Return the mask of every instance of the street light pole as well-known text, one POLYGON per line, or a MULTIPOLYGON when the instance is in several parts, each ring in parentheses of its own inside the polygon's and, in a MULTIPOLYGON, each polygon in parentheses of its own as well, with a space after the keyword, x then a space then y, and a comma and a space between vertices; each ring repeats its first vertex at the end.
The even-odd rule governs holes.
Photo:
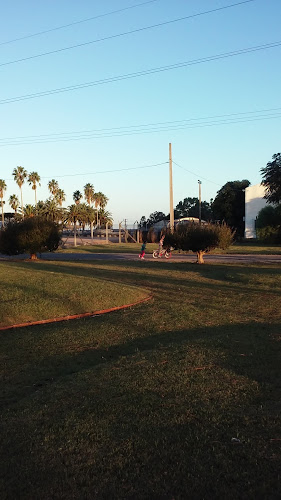
POLYGON ((173 183, 172 164, 172 146, 170 142, 169 145, 169 184, 170 204, 170 229, 172 233, 174 230, 174 216, 173 197, 173 183))
POLYGON ((202 182, 199 180, 198 179, 199 191, 199 223, 201 226, 201 186, 202 182))

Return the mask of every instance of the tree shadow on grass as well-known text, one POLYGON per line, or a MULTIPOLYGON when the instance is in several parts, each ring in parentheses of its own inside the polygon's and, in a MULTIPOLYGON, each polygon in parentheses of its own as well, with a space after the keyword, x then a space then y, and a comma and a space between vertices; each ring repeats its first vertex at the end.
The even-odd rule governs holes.
MULTIPOLYGON (((10 406, 2 421, 6 425, 3 450, 8 498, 134 498, 138 499, 231 498, 278 498, 277 464, 270 438, 277 436, 277 428, 271 408, 263 409, 269 399, 275 399, 280 381, 278 346, 277 338, 280 334, 280 324, 266 324, 249 323, 151 333, 104 348, 89 345, 73 352, 67 352, 67 340, 75 340, 75 328, 69 324, 64 325, 66 343, 50 356, 46 355, 41 364, 34 366, 34 359, 25 367, 26 373, 19 368, 19 380, 22 396, 10 406), (240 437, 241 443, 233 446, 232 437, 240 437), (28 383, 35 383, 29 391, 25 386, 28 377, 28 383), (52 382, 44 380, 44 373, 52 378, 52 382)), ((76 329, 92 330, 93 340, 97 341, 93 321, 85 320, 82 325, 76 321, 76 329)), ((59 330, 59 325, 44 328, 44 338, 59 330)), ((112 315, 106 319, 108 327, 116 324, 116 316, 112 315)), ((16 342, 12 333, 10 343, 16 342)), ((19 365, 22 353, 18 352, 19 365)), ((33 331, 35 337, 38 328, 33 331)))
MULTIPOLYGON (((219 281, 219 288, 226 291, 253 292, 257 292, 264 291, 261 284, 259 289, 255 283, 251 284, 250 280, 253 275, 263 278, 265 288, 269 277, 280 277, 280 268, 273 266, 259 266, 249 267, 242 265, 226 265, 195 266, 191 263, 174 263, 167 267, 164 263, 125 261, 108 261, 90 262, 79 262, 79 264, 71 262, 59 263, 42 262, 28 263, 28 266, 33 265, 33 269, 48 272, 59 272, 63 274, 70 274, 88 278, 91 275, 95 278, 107 280, 117 283, 125 283, 131 285, 137 285, 150 287, 155 289, 164 287, 171 292, 173 287, 177 287, 182 286, 190 288, 203 287, 207 289, 215 289, 219 281), (169 276, 169 271, 178 271, 180 275, 173 275, 169 276), (198 280, 194 279, 194 275, 198 276, 198 280), (162 270, 165 274, 160 274, 162 270), (187 273, 192 273, 190 277, 187 273), (205 279, 204 283, 201 279, 205 279)), ((280 294, 281 285, 275 288, 269 287, 266 288, 266 293, 274 295, 280 294)), ((21 269, 27 264, 25 263, 19 263, 17 264, 21 269)))
POLYGON ((123 325, 130 322, 130 315, 120 318, 120 313, 114 313, 104 319, 100 317, 64 322, 63 326, 59 324, 29 327, 13 332, 4 332, 6 355, 6 363, 9 363, 9 344, 16 342, 17 338, 21 337, 21 346, 18 353, 15 349, 12 355, 14 363, 18 356, 19 369, 19 378, 17 382, 18 388, 23 387, 23 397, 62 378, 96 367, 114 363, 121 358, 129 358, 139 353, 158 352, 162 353, 166 350, 194 347, 196 344, 200 349, 217 350, 219 354, 215 364, 220 367, 226 368, 260 383, 274 383, 280 375, 278 360, 280 341, 280 324, 256 323, 228 324, 215 327, 205 327, 181 330, 152 332, 143 331, 141 325, 134 325, 134 335, 132 339, 120 338, 115 344, 101 347, 102 343, 96 329, 102 323, 106 322, 106 328, 110 331, 118 330, 118 323, 121 319, 123 325), (56 345, 56 331, 60 332, 63 327, 63 335, 56 345), (29 340, 26 352, 24 350, 24 338, 26 334, 29 340), (48 337, 52 345, 52 353, 48 354, 48 337), (27 376, 29 385, 24 384, 27 376), (34 343, 34 353, 31 347, 34 343), (23 355, 24 362, 20 363, 23 355), (78 339, 75 332, 79 332, 78 339), (88 336, 83 337, 86 331, 88 336), (42 348, 39 347, 42 340, 42 348))

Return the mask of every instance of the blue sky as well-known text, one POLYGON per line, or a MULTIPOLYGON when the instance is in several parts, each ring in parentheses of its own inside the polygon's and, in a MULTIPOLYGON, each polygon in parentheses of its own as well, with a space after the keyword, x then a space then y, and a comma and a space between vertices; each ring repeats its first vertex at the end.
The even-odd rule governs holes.
MULTIPOLYGON (((220 59, 163 72, 33 99, 0 104, 0 176, 9 185, 4 199, 19 191, 11 175, 14 168, 20 164, 29 172, 36 170, 42 178, 37 198, 45 200, 49 195, 46 183, 54 177, 67 195, 66 206, 72 203, 72 193, 89 182, 109 197, 108 207, 117 223, 125 218, 131 223, 157 210, 169 213, 168 164, 145 168, 136 168, 168 162, 168 145, 172 143, 174 166, 174 206, 185 197, 198 195, 198 179, 202 179, 202 199, 209 201, 226 181, 248 179, 253 185, 260 182, 260 169, 280 150, 281 82, 281 45, 273 48, 220 59), (130 134, 103 131, 100 138, 82 139, 80 132, 176 121, 193 120, 180 128, 171 125, 169 130, 153 132, 144 127, 146 133, 130 134), (34 139, 17 138, 74 132, 71 140, 34 143, 34 139), (249 112, 242 122, 229 124, 210 117, 249 112), (203 118, 212 126, 194 126, 197 120, 203 118), (258 111, 280 108, 276 111, 258 113, 258 111), (14 138, 9 146, 6 138, 14 138)), ((16 0, 4 4, 0 21, 0 87, 2 100, 108 78, 280 41, 281 0, 258 0, 151 29, 16 63, 16 60, 187 16, 233 4, 236 0, 161 0, 58 30, 9 43, 4 43, 21 37, 139 4, 146 0, 110 0, 96 1, 52 0, 45 2, 16 0)), ((24 203, 34 203, 34 194, 26 183, 23 189, 24 203)), ((237 122, 238 115, 230 117, 237 122)))

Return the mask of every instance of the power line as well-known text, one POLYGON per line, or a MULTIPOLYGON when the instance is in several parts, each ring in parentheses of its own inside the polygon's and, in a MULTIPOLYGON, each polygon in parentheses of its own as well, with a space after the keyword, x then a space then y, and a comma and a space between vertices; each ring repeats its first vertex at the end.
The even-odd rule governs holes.
POLYGON ((219 115, 207 118, 196 118, 184 120, 179 120, 172 122, 161 122, 153 124, 137 125, 133 125, 125 127, 118 127, 75 132, 65 132, 54 134, 45 134, 29 136, 10 137, 0 139, 0 147, 11 146, 16 146, 32 144, 41 144, 61 142, 70 142, 83 140, 109 138, 143 134, 182 130, 198 128, 236 124, 272 119, 281 118, 281 111, 275 113, 269 111, 281 110, 281 108, 272 108, 271 110, 255 111, 240 113, 241 116, 237 113, 225 115, 219 115), (266 111, 270 112, 264 113, 266 111))
MULTIPOLYGON (((104 170, 93 172, 80 173, 72 174, 59 175, 55 175, 56 178, 74 177, 81 176, 87 176, 100 174, 111 173, 126 171, 143 169, 150 168, 151 168, 164 165, 170 163, 167 161, 163 162, 154 164, 141 166, 137 167, 131 167, 112 170, 104 170)), ((54 175, 52 173, 52 175, 41 177, 41 179, 48 179, 54 175)), ((11 179, 5 179, 5 182, 15 180, 10 178, 11 179)))
POLYGON ((200 174, 192 171, 183 167, 177 163, 173 160, 173 164, 174 164, 180 168, 193 175, 198 178, 202 179, 206 181, 214 184, 218 186, 222 186, 221 185, 212 181, 211 180, 204 177, 200 174))
POLYGON ((0 138, 0 142, 12 139, 12 140, 21 139, 35 138, 50 137, 54 137, 64 135, 81 134, 105 132, 124 130, 131 129, 154 126, 162 126, 177 124, 181 124, 187 122, 195 122, 214 119, 237 117, 248 115, 258 114, 262 113, 281 112, 281 107, 275 107, 273 108, 267 108, 263 109, 232 113, 223 114, 207 116, 195 118, 191 118, 179 120, 159 122, 146 123, 142 124, 122 126, 106 128, 87 130, 79 131, 63 132, 47 134, 32 135, 28 136, 23 136, 0 138))
POLYGON ((38 32, 27 35, 21 37, 6 41, 0 42, 0 46, 12 43, 33 37, 56 31, 87 22, 100 18, 101 18, 126 11, 132 9, 153 3, 160 0, 150 0, 135 5, 115 10, 105 13, 94 16, 84 19, 63 25, 38 32))
POLYGON ((33 55, 4 63, 0 63, 0 66, 4 66, 26 61, 58 53, 76 48, 84 47, 92 44, 121 37, 126 36, 133 34, 160 27, 200 16, 223 10, 234 7, 244 4, 252 2, 257 0, 244 0, 237 3, 217 8, 191 15, 163 22, 148 26, 143 27, 128 31, 112 35, 70 46, 61 48, 55 50, 33 55))
POLYGON ((192 60, 180 62, 174 64, 140 71, 116 76, 90 82, 87 82, 71 86, 48 90, 36 93, 22 95, 0 100, 0 105, 47 96, 50 95, 67 92, 95 86, 102 85, 119 81, 141 77, 182 68, 189 66, 196 65, 217 60, 224 59, 236 56, 268 49, 278 47, 281 45, 281 41, 276 41, 265 44, 239 49, 235 51, 228 52, 214 55, 192 60))

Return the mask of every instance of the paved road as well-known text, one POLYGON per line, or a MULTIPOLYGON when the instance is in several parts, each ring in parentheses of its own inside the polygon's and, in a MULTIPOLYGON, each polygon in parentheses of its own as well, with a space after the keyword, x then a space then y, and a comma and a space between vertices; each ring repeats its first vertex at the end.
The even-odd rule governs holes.
MULTIPOLYGON (((41 258, 45 260, 54 261, 80 261, 103 260, 111 260, 134 261, 139 260, 137 254, 129 253, 48 253, 42 253, 41 258)), ((237 255, 228 254, 220 255, 208 255, 208 254, 203 257, 206 262, 227 263, 256 263, 281 264, 281 255, 257 255, 253 254, 237 255)), ((171 262, 195 262, 196 258, 195 254, 173 254, 171 259, 169 261, 163 257, 157 260, 153 259, 152 254, 146 254, 145 261, 164 262, 168 264, 171 262)), ((16 259, 20 260, 29 258, 28 254, 19 256, 7 258, 12 260, 16 259)), ((0 254, 0 260, 7 260, 6 256, 0 254)))
MULTIPOLYGON (((95 260, 139 260, 138 255, 133 253, 115 254, 96 253, 94 254, 53 254, 42 254, 42 258, 49 260, 95 260)), ((222 262, 229 263, 233 262, 238 263, 281 263, 281 255, 228 255, 205 255, 203 259, 207 262, 222 262)), ((170 260, 168 260, 163 257, 160 259, 153 259, 152 254, 146 254, 145 260, 157 262, 164 261, 168 263, 173 261, 182 262, 192 262, 196 260, 196 256, 193 254, 173 254, 170 260)))

